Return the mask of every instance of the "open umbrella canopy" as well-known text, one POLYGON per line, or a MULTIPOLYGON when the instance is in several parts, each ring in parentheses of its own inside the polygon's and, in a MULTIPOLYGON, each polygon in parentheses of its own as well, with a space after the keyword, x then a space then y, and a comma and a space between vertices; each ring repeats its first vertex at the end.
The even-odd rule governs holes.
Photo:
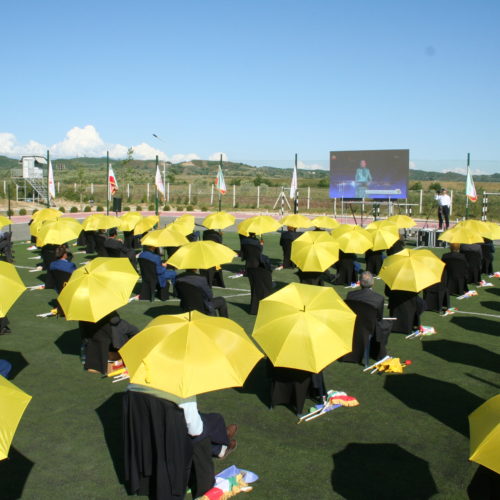
POLYGON ((444 231, 438 238, 439 240, 448 242, 449 243, 471 244, 478 243, 483 243, 484 241, 483 237, 479 233, 472 229, 465 227, 456 225, 454 228, 444 231))
POLYGON ((209 215, 203 220, 202 225, 209 229, 218 230, 226 228, 234 224, 235 220, 236 220, 234 216, 224 211, 213 213, 209 215))
POLYGON ((476 462, 500 474, 500 394, 489 399, 473 412, 469 415, 470 437, 470 455, 469 460, 476 462))
POLYGON ((416 223, 411 217, 404 215, 399 214, 401 215, 395 215, 390 217, 386 220, 393 221, 400 229, 413 227, 417 224, 416 223))
POLYGON ((338 221, 333 218, 326 216, 319 216, 315 218, 311 220, 311 222, 313 226, 326 229, 333 229, 337 228, 340 224, 338 221))
POLYGON ((63 213, 56 209, 52 208, 44 208, 40 210, 39 210, 32 215, 33 222, 34 221, 39 221, 53 219, 61 217, 63 213))
POLYGON ((181 246, 190 243, 188 239, 172 227, 168 227, 156 230, 148 232, 141 240, 141 243, 146 246, 159 247, 172 247, 181 246))
POLYGON ((9 449, 17 427, 24 412, 31 399, 31 397, 5 378, 0 375, 0 460, 6 459, 8 456, 9 449))
POLYGON ((399 231, 399 228, 394 221, 386 219, 380 219, 375 221, 374 221, 367 225, 365 229, 369 230, 383 228, 394 228, 399 231))
POLYGON ((125 231, 133 231, 138 222, 142 220, 143 217, 141 213, 136 211, 132 212, 128 212, 124 214, 119 217, 120 221, 120 225, 119 226, 120 230, 125 231))
POLYGON ((292 283, 260 301, 258 313, 252 335, 259 344, 275 366, 293 368, 317 373, 329 364, 352 350, 352 339, 355 320, 355 315, 333 288, 294 283, 292 283))
POLYGON ((175 315, 162 315, 152 320, 145 328, 126 343, 119 351, 129 372, 131 382, 147 386, 168 392, 183 398, 223 388, 242 386, 248 375, 262 355, 254 345, 240 326, 228 318, 208 316, 196 311, 175 315))
POLYGON ((399 240, 399 233, 398 228, 394 225, 386 225, 378 228, 370 229, 368 231, 372 239, 372 251, 384 250, 390 248, 395 242, 399 240))
POLYGON ((231 262, 237 255, 233 250, 226 246, 210 240, 191 242, 182 246, 167 260, 167 264, 171 265, 179 269, 207 269, 227 263, 231 262))
POLYGON ((41 218, 43 219, 37 220, 33 220, 29 227, 31 236, 38 237, 38 233, 45 223, 52 222, 58 220, 57 218, 45 219, 41 218))
POLYGON ((37 234, 37 246, 40 247, 49 244, 61 245, 78 238, 79 235, 83 228, 81 224, 76 220, 72 218, 61 218, 47 221, 39 228, 37 234))
POLYGON ((75 271, 59 295, 58 300, 65 314, 67 320, 77 320, 95 322, 117 309, 128 303, 131 294, 139 276, 132 266, 128 258, 116 258, 98 257, 75 271))
POLYGON ((155 225, 159 223, 159 216, 155 215, 150 215, 152 216, 147 216, 145 217, 136 224, 134 228, 134 235, 138 235, 143 234, 152 229, 155 225))
POLYGON ((415 292, 419 292, 425 288, 439 282, 441 279, 445 264, 435 254, 428 250, 408 250, 404 249, 396 254, 389 256, 385 261, 378 276, 393 290, 401 290, 415 292))
POLYGON ((313 226, 311 219, 303 215, 299 214, 291 214, 282 218, 280 222, 284 225, 296 228, 308 228, 313 226))
POLYGON ((333 230, 331 235, 334 241, 338 243, 340 249, 345 253, 349 253, 362 254, 372 247, 372 239, 369 232, 360 226, 347 224, 343 224, 333 230))
POLYGON ((92 214, 83 221, 82 226, 85 231, 95 231, 101 229, 103 230, 121 226, 121 221, 118 217, 102 214, 92 214))
POLYGON ((281 223, 277 221, 270 216, 262 215, 258 216, 251 217, 241 222, 238 226, 238 233, 247 236, 251 233, 258 235, 264 234, 265 233, 277 231, 281 227, 281 223))
POLYGON ((481 232, 482 236, 491 240, 500 240, 500 225, 490 222, 486 222, 488 228, 481 232))
POLYGON ((0 228, 3 228, 4 226, 12 224, 11 220, 9 218, 0 215, 0 228))
POLYGON ((195 217, 190 214, 185 214, 175 219, 176 220, 169 225, 182 234, 185 235, 191 234, 194 230, 195 224, 195 217))
POLYGON ((14 265, 0 260, 0 317, 5 317, 12 306, 19 297, 26 289, 26 288, 19 275, 14 265))
POLYGON ((291 259, 303 272, 322 272, 338 261, 339 255, 339 248, 337 243, 333 241, 330 235, 323 231, 306 231, 298 238, 292 242, 291 255, 291 259))
POLYGON ((487 232, 489 228, 487 222, 473 219, 469 219, 458 222, 455 228, 459 228, 471 231, 483 235, 483 233, 487 232))

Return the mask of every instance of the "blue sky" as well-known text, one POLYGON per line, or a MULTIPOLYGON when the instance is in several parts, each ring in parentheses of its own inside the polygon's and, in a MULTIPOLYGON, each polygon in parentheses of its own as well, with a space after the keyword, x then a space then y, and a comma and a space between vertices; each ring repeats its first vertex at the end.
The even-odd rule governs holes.
POLYGON ((500 4, 497 0, 362 1, 198 0, 91 1, 22 1, 2 3, 0 130, 0 153, 15 157, 49 147, 55 156, 95 155, 108 149, 117 157, 133 145, 137 157, 153 157, 157 153, 167 159, 209 158, 222 151, 229 160, 289 167, 296 152, 306 168, 326 164, 330 150, 394 149, 409 148, 413 168, 436 169, 463 169, 467 152, 471 153, 473 172, 500 172, 500 67, 498 63, 500 4))

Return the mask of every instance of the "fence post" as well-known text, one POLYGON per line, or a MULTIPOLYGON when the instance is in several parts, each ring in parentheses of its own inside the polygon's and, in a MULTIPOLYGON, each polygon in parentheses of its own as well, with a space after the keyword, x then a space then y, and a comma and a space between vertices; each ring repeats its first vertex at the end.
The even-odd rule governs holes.
POLYGON ((19 201, 18 196, 19 187, 16 183, 16 202, 19 201))
POLYGON ((481 220, 483 221, 487 221, 488 203, 488 198, 487 193, 483 193, 482 208, 482 215, 481 220))
POLYGON ((127 198, 130 198, 130 186, 128 182, 127 185, 127 198))
POLYGON ((450 193, 450 197, 451 201, 450 206, 450 210, 449 214, 450 216, 452 215, 453 207, 453 190, 451 190, 450 193))
POLYGON ((77 184, 75 182, 74 184, 74 192, 78 191, 77 190, 77 186, 76 188, 77 184))
POLYGON ((192 186, 190 183, 188 186, 188 203, 190 206, 191 202, 191 194, 192 186))
POLYGON ((60 183, 58 180, 57 185, 57 193, 61 192, 60 191, 60 183))
POLYGON ((423 206, 423 189, 420 189, 419 206, 419 214, 422 214, 423 206))
POLYGON ((150 190, 150 186, 148 182, 147 184, 147 201, 149 204, 150 190))
POLYGON ((170 202, 170 183, 167 183, 167 202, 170 202))
POLYGON ((214 184, 211 184, 211 190, 210 201, 210 205, 213 206, 214 190, 214 184))
POLYGON ((91 193, 93 196, 94 192, 94 185, 95 184, 91 183, 91 193))
POLYGON ((257 186, 257 199, 256 208, 259 209, 260 207, 260 186, 261 185, 257 186))
POLYGON ((233 204, 232 202, 233 209, 235 207, 236 203, 236 185, 233 184, 233 204))
POLYGON ((333 206, 334 216, 336 219, 337 215, 337 198, 334 198, 334 208, 333 206))
POLYGON ((6 182, 4 179, 3 183, 3 187, 4 195, 6 195, 6 182))
POLYGON ((308 186, 307 193, 307 208, 309 211, 310 207, 310 186, 308 186))

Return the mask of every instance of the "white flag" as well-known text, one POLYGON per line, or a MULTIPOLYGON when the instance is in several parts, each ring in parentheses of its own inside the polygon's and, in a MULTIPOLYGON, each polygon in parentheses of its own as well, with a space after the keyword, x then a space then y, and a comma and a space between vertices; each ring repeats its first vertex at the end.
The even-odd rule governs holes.
POLYGON ((290 189, 290 197, 291 199, 295 199, 297 188, 298 187, 297 180, 297 170, 296 166, 294 166, 291 184, 290 189))
POLYGON ((157 165, 156 173, 155 178, 155 184, 158 191, 159 192, 164 196, 165 196, 165 188, 162 176, 160 172, 159 166, 157 165))
POLYGON ((52 165, 51 161, 49 161, 48 174, 48 187, 50 198, 55 199, 56 192, 55 191, 55 187, 53 171, 52 165))

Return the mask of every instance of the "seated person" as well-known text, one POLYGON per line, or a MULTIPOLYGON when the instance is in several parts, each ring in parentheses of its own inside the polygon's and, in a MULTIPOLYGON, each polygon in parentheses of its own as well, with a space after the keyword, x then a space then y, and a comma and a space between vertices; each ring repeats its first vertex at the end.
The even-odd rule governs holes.
POLYGON ((490 276, 493 274, 493 261, 495 249, 492 239, 484 238, 484 243, 481 244, 482 256, 482 266, 481 273, 490 276))
POLYGON ((7 263, 13 263, 12 241, 11 242, 12 232, 4 232, 0 230, 0 251, 4 256, 7 263))
POLYGON ((249 236, 240 236, 241 250, 241 259, 245 261, 245 268, 256 268, 260 266, 261 262, 261 256, 263 252, 263 241, 258 239, 255 233, 249 233, 249 236))
MULTIPOLYGON (((196 287, 201 293, 206 311, 209 315, 214 315, 218 312, 219 316, 228 317, 228 313, 226 301, 223 297, 214 297, 212 290, 209 286, 206 278, 197 273, 193 268, 177 276, 176 280, 176 284, 185 283, 196 287)), ((181 294, 179 294, 181 301, 182 302, 181 294)))
POLYGON ((420 316, 424 310, 424 303, 421 297, 416 292, 397 290, 392 290, 386 285, 385 293, 389 300, 388 306, 391 317, 397 317, 393 324, 392 331, 409 334, 420 326, 420 316))
POLYGON ((12 366, 10 362, 6 360, 2 359, 0 359, 0 376, 2 376, 5 378, 7 378, 12 368, 12 366))
POLYGON ((425 311, 444 312, 449 309, 450 305, 449 294, 447 286, 447 279, 446 266, 442 274, 440 281, 428 287, 423 290, 423 298, 425 305, 425 311))
POLYGON ((468 291, 467 282, 467 274, 469 265, 467 259, 464 254, 460 253, 460 244, 456 243, 452 243, 450 246, 450 252, 443 255, 441 260, 445 263, 446 280, 446 284, 449 294, 454 295, 462 295, 468 291))
POLYGON ((365 270, 370 272, 373 276, 377 276, 379 273, 383 263, 383 250, 374 251, 370 249, 365 252, 365 270))
POLYGON ((295 264, 291 260, 291 250, 293 241, 297 239, 302 233, 297 232, 296 228, 287 225, 287 230, 282 232, 281 234, 279 243, 282 248, 283 252, 283 268, 294 268, 295 264))
POLYGON ((468 264, 467 275, 467 284, 473 283, 478 285, 481 280, 482 257, 482 249, 480 244, 460 244, 460 252, 464 255, 466 259, 468 264))
POLYGON ((122 240, 117 237, 117 228, 111 228, 108 233, 108 237, 104 242, 104 247, 108 253, 109 257, 128 257, 133 267, 136 268, 137 264, 135 252, 133 249, 127 249, 124 244, 122 240))
POLYGON ((388 256, 392 255, 401 251, 405 248, 404 236, 400 235, 400 239, 393 244, 386 252, 388 256))
POLYGON ((202 237, 204 241, 209 240, 218 243, 222 244, 223 242, 222 231, 218 231, 213 229, 208 229, 204 231, 203 232, 203 237, 202 237))
MULTIPOLYGON (((222 269, 217 269, 213 267, 206 270, 200 270, 200 274, 206 277, 207 280, 210 287, 217 286, 225 288, 225 285, 223 277, 222 269)), ((213 241, 217 243, 222 244, 223 242, 222 231, 219 231, 211 229, 208 229, 203 232, 203 241, 213 241)))
POLYGON ((138 259, 139 258, 145 259, 154 263, 156 267, 157 282, 160 288, 164 288, 167 284, 167 280, 172 282, 173 285, 175 285, 176 276, 177 276, 175 271, 171 269, 167 269, 166 266, 167 266, 166 262, 162 262, 161 257, 158 252, 157 248, 149 246, 144 246, 142 252, 138 255, 138 259))
POLYGON ((339 260, 332 266, 336 269, 337 273, 334 279, 333 284, 338 285, 350 285, 357 282, 356 261, 356 254, 350 253, 344 253, 343 251, 339 251, 339 260))
POLYGON ((75 264, 70 261, 67 248, 65 245, 62 245, 57 248, 55 252, 55 256, 57 260, 52 261, 49 265, 49 270, 52 271, 57 270, 69 273, 73 273, 77 268, 75 264))

